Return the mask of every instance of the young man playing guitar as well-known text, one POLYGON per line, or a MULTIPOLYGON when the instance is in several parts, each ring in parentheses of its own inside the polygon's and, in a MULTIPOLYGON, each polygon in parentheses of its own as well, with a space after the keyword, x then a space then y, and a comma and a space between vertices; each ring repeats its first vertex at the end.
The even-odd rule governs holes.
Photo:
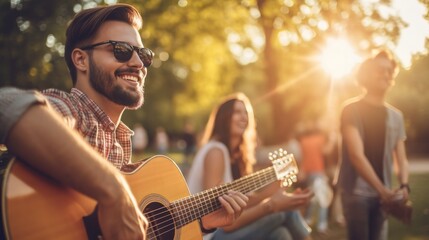
MULTIPOLYGON (((154 54, 151 50, 144 48, 138 31, 142 25, 142 20, 140 14, 134 7, 124 4, 118 4, 84 10, 78 13, 67 28, 66 38, 65 57, 74 86, 69 93, 54 89, 49 89, 42 92, 49 102, 47 109, 52 107, 63 116, 67 124, 81 134, 93 148, 118 169, 122 169, 131 163, 131 140, 132 132, 121 120, 121 116, 126 108, 137 109, 143 104, 143 87, 148 68, 151 64, 154 54)), ((40 162, 40 157, 31 159, 31 156, 41 156, 44 152, 37 151, 30 153, 14 144, 10 136, 3 136, 14 154, 46 174, 91 197, 98 198, 88 193, 99 186, 107 183, 107 175, 115 175, 109 167, 94 158, 75 160, 69 162, 64 159, 56 161, 46 161, 40 162), (95 171, 111 173, 107 174, 94 175, 91 181, 94 185, 84 182, 85 176, 95 171), (73 164, 73 169, 69 168, 60 171, 56 169, 73 164), (72 174, 78 180, 66 180, 72 174)), ((130 214, 122 215, 117 211, 105 209, 106 205, 99 203, 98 210, 103 239, 145 239, 146 219, 139 213, 131 211, 136 209, 133 198, 122 193, 130 199, 118 200, 116 195, 107 205, 111 206, 121 201, 125 201, 124 210, 130 214)), ((201 218, 202 229, 210 229, 232 223, 246 205, 247 197, 241 193, 232 191, 219 198, 222 208, 201 218)), ((47 102, 37 93, 25 91, 5 89, 2 93, 0 101, 12 99, 12 103, 20 96, 30 96, 31 101, 23 103, 26 108, 30 108, 34 102, 47 102)), ((9 112, 8 106, 0 105, 1 114, 9 112)), ((29 144, 36 143, 42 145, 47 143, 34 141, 29 144)), ((23 110, 23 118, 24 120, 28 111, 23 110)), ((11 133, 19 130, 13 128, 11 133)), ((121 185, 118 179, 115 184, 121 185)), ((13 121, 8 126, 14 126, 13 121)), ((41 126, 47 123, 39 122, 41 126)), ((127 184, 121 184, 125 189, 127 184)), ((43 137, 49 138, 49 134, 43 137)))
MULTIPOLYGON (((112 166, 87 144, 78 133, 65 125, 59 114, 49 107, 47 101, 40 93, 19 91, 5 88, 0 90, 0 142, 7 145, 8 151, 39 170, 46 173, 63 184, 71 187, 97 201, 100 221, 104 239, 143 239, 148 223, 138 207, 135 199, 131 193, 127 184, 119 171, 112 166), (12 114, 8 109, 13 110, 12 114)), ((0 239, 7 239, 2 232, 4 226, 0 226, 0 239)))

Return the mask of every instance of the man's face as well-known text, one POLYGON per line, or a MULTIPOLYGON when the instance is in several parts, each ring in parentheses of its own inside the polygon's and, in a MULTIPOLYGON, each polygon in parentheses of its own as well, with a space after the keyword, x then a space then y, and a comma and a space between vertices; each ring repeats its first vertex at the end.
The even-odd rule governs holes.
POLYGON ((367 88, 369 88, 375 91, 380 91, 384 92, 388 90, 394 83, 394 66, 392 62, 388 59, 384 58, 374 59, 374 65, 372 69, 371 79, 368 81, 367 88))
MULTIPOLYGON (((89 74, 89 78, 91 85, 97 92, 116 104, 132 109, 137 109, 143 104, 144 98, 144 82, 147 74, 147 70, 144 66, 137 53, 134 51, 131 59, 125 62, 120 62, 114 57, 112 44, 99 45, 91 51, 89 55, 90 65, 89 74)), ((130 25, 126 23, 117 21, 106 21, 100 28, 95 38, 92 43, 104 42, 109 40, 126 42, 134 46, 143 47, 139 33, 130 25)))

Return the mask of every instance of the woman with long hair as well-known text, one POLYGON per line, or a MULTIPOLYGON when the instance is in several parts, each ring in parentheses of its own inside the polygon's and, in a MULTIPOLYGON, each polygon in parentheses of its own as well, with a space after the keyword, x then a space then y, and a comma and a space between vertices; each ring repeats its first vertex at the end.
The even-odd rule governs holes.
MULTIPOLYGON (((191 192, 196 193, 240 178, 253 172, 253 166, 256 162, 255 155, 256 142, 257 138, 255 120, 252 106, 248 98, 242 93, 235 93, 224 100, 212 111, 202 138, 200 148, 195 157, 187 179, 191 192)), ((280 187, 280 183, 276 182, 249 194, 248 206, 236 220, 233 224, 219 229, 211 235, 206 235, 205 238, 228 240, 235 239, 309 239, 311 230, 306 224, 298 210, 290 211, 307 204, 312 196, 311 192, 298 189, 292 193, 288 193, 280 187)))

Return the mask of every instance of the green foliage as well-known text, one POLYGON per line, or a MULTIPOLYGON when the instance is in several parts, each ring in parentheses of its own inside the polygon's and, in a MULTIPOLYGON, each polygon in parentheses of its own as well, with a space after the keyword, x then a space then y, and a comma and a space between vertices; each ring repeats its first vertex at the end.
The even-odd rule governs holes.
MULTIPOLYGON (((258 0, 256 1, 242 1, 240 5, 247 8, 250 16, 254 21, 248 21, 247 26, 252 25, 259 28, 265 40, 263 47, 255 50, 259 55, 258 63, 262 66, 258 71, 262 71, 262 75, 254 75, 262 79, 251 78, 246 80, 256 84, 258 91, 254 94, 267 101, 263 106, 269 108, 260 110, 266 113, 262 122, 272 122, 261 134, 264 139, 270 138, 273 144, 286 140, 292 131, 295 124, 303 119, 319 117, 325 115, 329 86, 329 79, 322 71, 316 58, 328 37, 341 37, 346 38, 357 47, 359 52, 365 52, 380 43, 380 38, 384 39, 383 44, 394 43, 404 22, 392 15, 382 15, 379 9, 390 6, 390 1, 385 1, 364 6, 358 1, 332 1, 328 0, 312 1, 274 1, 258 0), (384 24, 389 27, 379 27, 384 24), (264 82, 262 86, 257 83, 264 82), (379 43, 374 43, 377 38, 379 43)), ((247 65, 242 68, 253 68, 255 65, 247 65)), ((346 92, 356 92, 351 89, 346 92)))
POLYGON ((12 85, 24 88, 36 88, 41 89, 49 87, 65 88, 71 85, 68 81, 68 73, 62 58, 62 42, 64 42, 64 29, 67 22, 73 14, 73 6, 77 1, 67 1, 67 2, 48 0, 42 0, 38 1, 14 1, 16 5, 11 5, 12 2, 2 1, 0 5, 0 42, 3 47, 0 50, 1 57, 0 62, 0 74, 2 78, 0 86, 12 85))
POLYGON ((395 240, 410 239, 423 240, 427 240, 429 235, 429 209, 427 204, 428 200, 429 192, 429 188, 427 188, 427 182, 429 178, 428 174, 420 173, 422 174, 411 174, 409 183, 412 188, 410 198, 413 202, 413 210, 412 223, 409 227, 403 224, 395 219, 389 219, 389 239, 395 240))
MULTIPOLYGON (((185 121, 190 120, 196 123, 198 129, 202 129, 209 113, 217 99, 235 90, 234 86, 239 72, 240 65, 236 62, 225 41, 229 32, 240 30, 248 14, 246 9, 237 9, 237 4, 233 2, 205 1, 188 2, 181 7, 177 2, 153 1, 146 1, 142 3, 135 2, 141 8, 145 24, 142 34, 145 45, 154 49, 159 58, 150 70, 146 86, 146 104, 143 108, 145 112, 151 112, 142 119, 145 125, 152 129, 161 124, 171 132, 180 132, 185 121), (156 120, 149 120, 155 116, 156 120), (172 122, 171 119, 178 119, 172 122)), ((134 113, 127 113, 128 117, 134 113)))
POLYGON ((429 66, 429 55, 416 57, 410 70, 403 70, 398 77, 395 86, 389 96, 390 101, 403 112, 405 117, 408 137, 408 140, 415 142, 428 142, 429 128, 427 121, 429 118, 429 108, 428 110, 429 97, 427 93, 429 90, 429 69, 426 67, 429 66))
MULTIPOLYGON (((132 4, 140 10, 144 23, 141 33, 144 44, 155 51, 156 57, 146 80, 145 104, 141 110, 125 112, 124 121, 131 125, 135 122, 143 122, 150 135, 157 126, 163 126, 171 133, 180 132, 185 121, 192 120, 198 130, 202 130, 211 108, 223 96, 235 91, 243 91, 253 100, 259 125, 264 130, 259 132, 266 143, 277 143, 287 139, 295 124, 303 119, 314 118, 324 114, 330 87, 328 77, 322 72, 316 58, 328 37, 345 37, 363 54, 376 45, 393 47, 404 23, 397 16, 383 14, 382 9, 389 8, 389 0, 363 5, 360 1, 346 0, 336 1, 330 0, 288 1, 274 0, 216 1, 208 0, 191 1, 181 0, 129 0, 120 2, 132 4)), ((54 87, 66 90, 72 86, 63 58, 64 32, 68 20, 80 9, 104 3, 100 0, 68 1, 40 0, 12 1, 15 5, 3 0, 0 4, 0 41, 1 47, 0 71, 1 77, 0 86, 11 85, 26 88, 43 88, 54 87)), ((342 86, 340 98, 349 97, 357 92, 352 83, 342 86)), ((419 98, 422 103, 428 100, 419 98)))

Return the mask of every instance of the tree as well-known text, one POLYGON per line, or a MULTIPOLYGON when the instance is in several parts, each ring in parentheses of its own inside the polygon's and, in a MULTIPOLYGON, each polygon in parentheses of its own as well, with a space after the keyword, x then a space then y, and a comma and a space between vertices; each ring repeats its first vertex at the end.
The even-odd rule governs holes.
MULTIPOLYGON (((316 0, 300 1, 288 0, 200 1, 171 0, 123 1, 135 5, 143 15, 144 25, 141 33, 144 44, 155 51, 156 56, 146 81, 145 106, 139 111, 127 111, 123 118, 126 123, 142 122, 150 136, 156 127, 162 125, 170 132, 179 132, 186 120, 192 120, 198 129, 202 128, 214 103, 221 97, 234 91, 244 91, 254 102, 262 137, 268 143, 278 143, 286 140, 296 123, 302 119, 317 117, 324 112, 327 94, 330 85, 329 78, 322 73, 313 57, 319 53, 324 41, 330 36, 346 37, 362 52, 368 51, 371 47, 380 45, 393 46, 403 25, 402 21, 394 15, 383 13, 391 5, 388 0, 364 4, 360 1, 344 0, 316 0)), ((0 45, 9 47, 0 49, 2 55, 0 73, 3 77, 0 86, 9 85, 28 88, 58 87, 65 90, 71 87, 67 69, 63 60, 64 32, 67 21, 80 9, 102 4, 102 0, 92 1, 66 1, 42 0, 8 1, 0 2, 0 45)), ((349 83, 342 92, 352 91, 349 83)))
MULTIPOLYGON (((149 21, 146 26, 147 36, 151 36, 149 45, 158 46, 159 53, 169 53, 168 61, 163 62, 159 73, 166 78, 157 79, 157 90, 150 92, 158 94, 163 86, 174 84, 174 89, 167 90, 171 97, 157 99, 158 109, 167 109, 167 105, 172 106, 169 112, 176 111, 175 115, 183 118, 207 116, 210 109, 216 99, 230 92, 244 89, 253 96, 265 96, 259 98, 258 111, 264 113, 260 120, 264 126, 264 138, 270 139, 271 143, 277 143, 286 140, 295 123, 306 117, 316 117, 322 114, 329 84, 328 79, 315 67, 316 63, 309 56, 318 54, 322 42, 329 36, 345 36, 364 53, 376 45, 393 46, 403 25, 402 20, 393 15, 383 15, 381 9, 390 7, 390 1, 363 5, 358 1, 270 1, 262 0, 237 2, 233 1, 225 2, 202 0, 193 2, 181 1, 144 2, 141 6, 144 10, 144 18, 149 21), (243 62, 243 56, 251 51, 257 57, 251 61, 243 62), (298 79, 303 79, 291 88, 281 88, 298 79), (255 44, 254 38, 263 39, 263 45, 255 44), (168 99, 171 104, 165 104, 163 99, 168 99)), ((148 88, 154 87, 149 80, 148 88)))
POLYGON ((1 57, 0 62, 0 74, 2 78, 0 86, 11 85, 24 88, 39 88, 54 87, 65 88, 71 86, 71 81, 63 80, 68 78, 68 73, 63 59, 64 48, 63 44, 65 38, 63 30, 67 22, 73 15, 73 7, 77 1, 54 1, 50 0, 30 1, 3 1, 0 4, 0 42, 3 47, 0 50, 1 57))
POLYGON ((293 125, 302 118, 315 117, 321 116, 325 110, 325 105, 329 83, 317 67, 318 63, 308 58, 319 53, 321 44, 330 36, 347 37, 360 51, 364 52, 379 44, 393 46, 404 23, 397 17, 393 15, 382 15, 380 9, 390 7, 390 1, 382 1, 378 3, 364 5, 359 1, 344 0, 340 1, 321 0, 317 1, 278 1, 256 0, 256 6, 260 14, 258 22, 262 29, 265 37, 265 46, 263 52, 263 57, 265 69, 266 91, 277 93, 272 95, 270 102, 272 120, 276 130, 272 131, 275 142, 281 142, 291 133, 293 125), (294 87, 295 92, 285 97, 276 90, 281 86, 300 78, 306 79, 300 83, 301 87, 294 87), (288 105, 288 100, 300 104, 288 105), (298 116, 290 118, 284 116, 298 116))

